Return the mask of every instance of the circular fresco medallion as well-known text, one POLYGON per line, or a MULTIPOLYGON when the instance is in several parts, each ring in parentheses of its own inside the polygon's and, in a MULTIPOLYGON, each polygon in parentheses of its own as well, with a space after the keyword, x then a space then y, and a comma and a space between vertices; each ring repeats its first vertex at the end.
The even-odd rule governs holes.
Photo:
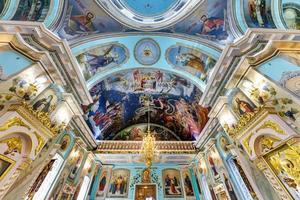
POLYGON ((134 50, 135 59, 141 64, 144 65, 152 65, 156 63, 159 60, 160 56, 160 48, 157 42, 152 39, 148 38, 138 41, 137 43, 134 50))

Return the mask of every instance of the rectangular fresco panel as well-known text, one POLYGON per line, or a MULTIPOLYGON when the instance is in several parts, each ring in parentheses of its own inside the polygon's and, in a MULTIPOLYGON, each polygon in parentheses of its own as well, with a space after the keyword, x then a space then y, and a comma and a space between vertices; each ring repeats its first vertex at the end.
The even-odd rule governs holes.
POLYGON ((110 181, 109 189, 108 193, 108 197, 119 197, 126 198, 128 195, 129 184, 130 178, 130 174, 129 170, 123 169, 115 169, 114 171, 113 169, 112 175, 110 181))
POLYGON ((166 198, 170 198, 183 197, 182 184, 181 180, 180 171, 175 169, 164 169, 162 173, 163 184, 164 192, 164 197, 166 198))
POLYGON ((96 195, 96 197, 104 197, 106 192, 109 185, 110 176, 110 172, 111 170, 107 168, 103 168, 101 172, 101 173, 100 177, 99 182, 100 180, 98 188, 96 195))
POLYGON ((189 197, 193 197, 194 195, 194 191, 192 186, 191 177, 188 169, 183 169, 182 172, 182 176, 184 184, 185 195, 189 197))

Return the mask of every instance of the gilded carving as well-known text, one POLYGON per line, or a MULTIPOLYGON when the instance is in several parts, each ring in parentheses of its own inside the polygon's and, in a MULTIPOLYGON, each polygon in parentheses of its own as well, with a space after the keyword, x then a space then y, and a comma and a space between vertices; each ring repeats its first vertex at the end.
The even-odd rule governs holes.
POLYGON ((259 111, 259 109, 257 109, 252 112, 249 112, 245 113, 242 115, 237 123, 234 128, 225 128, 227 133, 233 138, 236 138, 238 136, 242 129, 243 129, 249 125, 252 120, 256 115, 259 111))
POLYGON ((274 145, 274 143, 278 142, 280 140, 267 136, 263 136, 260 141, 260 145, 262 146, 262 151, 268 150, 266 151, 268 151, 272 149, 273 149, 274 145))
POLYGON ((42 123, 45 127, 53 133, 56 134, 58 134, 58 132, 66 127, 66 125, 65 123, 59 124, 52 123, 50 117, 49 113, 38 110, 34 110, 33 107, 29 104, 23 101, 20 105, 12 105, 10 109, 8 109, 13 111, 17 109, 15 108, 20 106, 26 110, 42 123))
POLYGON ((292 148, 287 145, 271 153, 266 158, 268 163, 281 183, 285 188, 295 199, 299 199, 300 197, 300 190, 299 192, 300 184, 300 154, 292 148))
POLYGON ((28 125, 23 122, 21 118, 17 117, 13 117, 15 118, 12 118, 5 122, 4 125, 0 126, 0 131, 5 131, 7 130, 13 126, 21 126, 25 127, 29 130, 31 129, 28 125))
POLYGON ((263 130, 261 129, 269 128, 280 134, 285 135, 286 133, 282 130, 278 124, 270 120, 266 121, 255 131, 263 130))
POLYGON ((34 132, 35 135, 38 141, 38 144, 35 150, 35 154, 36 156, 44 145, 45 143, 44 139, 38 134, 39 133, 34 132))
POLYGON ((8 148, 4 153, 5 155, 10 154, 14 152, 16 152, 21 153, 22 149, 22 140, 18 137, 13 137, 11 138, 5 139, 1 141, 0 142, 1 143, 5 143, 8 147, 8 148))
POLYGON ((248 155, 252 155, 252 151, 250 147, 249 142, 253 134, 252 132, 251 134, 250 134, 244 139, 243 144, 246 149, 246 151, 250 154, 248 155))

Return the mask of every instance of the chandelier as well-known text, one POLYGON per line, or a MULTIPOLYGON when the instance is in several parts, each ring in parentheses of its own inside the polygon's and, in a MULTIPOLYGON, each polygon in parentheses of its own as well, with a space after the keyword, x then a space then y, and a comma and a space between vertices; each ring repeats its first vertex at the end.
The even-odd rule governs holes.
POLYGON ((147 168, 150 168, 154 160, 158 153, 158 152, 156 148, 156 141, 155 136, 150 130, 150 99, 149 97, 146 103, 146 104, 148 107, 148 118, 147 127, 147 131, 144 135, 141 149, 140 153, 142 154, 142 158, 147 168))

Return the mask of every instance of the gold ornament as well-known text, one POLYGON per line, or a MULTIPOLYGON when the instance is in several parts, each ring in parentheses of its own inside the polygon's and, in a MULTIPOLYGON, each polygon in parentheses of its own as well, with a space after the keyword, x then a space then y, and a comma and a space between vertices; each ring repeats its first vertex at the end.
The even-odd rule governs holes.
POLYGON ((22 140, 18 137, 13 137, 11 138, 10 138, 0 141, 0 143, 5 143, 8 147, 8 149, 3 153, 6 155, 16 151, 16 152, 21 153, 22 149, 22 140))
POLYGON ((13 117, 15 118, 12 118, 5 122, 4 125, 0 126, 0 131, 5 131, 9 129, 10 127, 15 126, 21 126, 25 127, 29 130, 31 129, 28 125, 23 122, 22 119, 18 117, 13 117))
POLYGON ((262 147, 262 151, 266 149, 269 150, 273 149, 274 145, 274 143, 279 141, 278 139, 272 138, 268 136, 263 136, 261 140, 260 139, 260 143, 262 147))
POLYGON ((253 133, 252 133, 248 135, 243 142, 243 144, 246 149, 246 151, 250 154, 248 155, 252 155, 252 151, 250 147, 249 142, 251 138, 253 135, 253 133))
POLYGON ((38 134, 39 133, 34 132, 35 135, 38 141, 38 144, 35 150, 35 154, 36 156, 44 145, 45 143, 44 139, 38 134))
POLYGON ((29 104, 25 102, 24 102, 20 105, 24 108, 29 111, 29 113, 36 117, 42 124, 52 132, 55 134, 58 134, 59 131, 65 128, 66 124, 64 123, 57 125, 59 124, 53 124, 51 121, 49 113, 38 110, 34 110, 32 106, 29 104))
POLYGON ((264 124, 259 127, 256 131, 258 131, 264 129, 269 128, 280 134, 285 135, 285 133, 280 127, 278 124, 270 120, 269 120, 265 122, 264 123, 264 124))

